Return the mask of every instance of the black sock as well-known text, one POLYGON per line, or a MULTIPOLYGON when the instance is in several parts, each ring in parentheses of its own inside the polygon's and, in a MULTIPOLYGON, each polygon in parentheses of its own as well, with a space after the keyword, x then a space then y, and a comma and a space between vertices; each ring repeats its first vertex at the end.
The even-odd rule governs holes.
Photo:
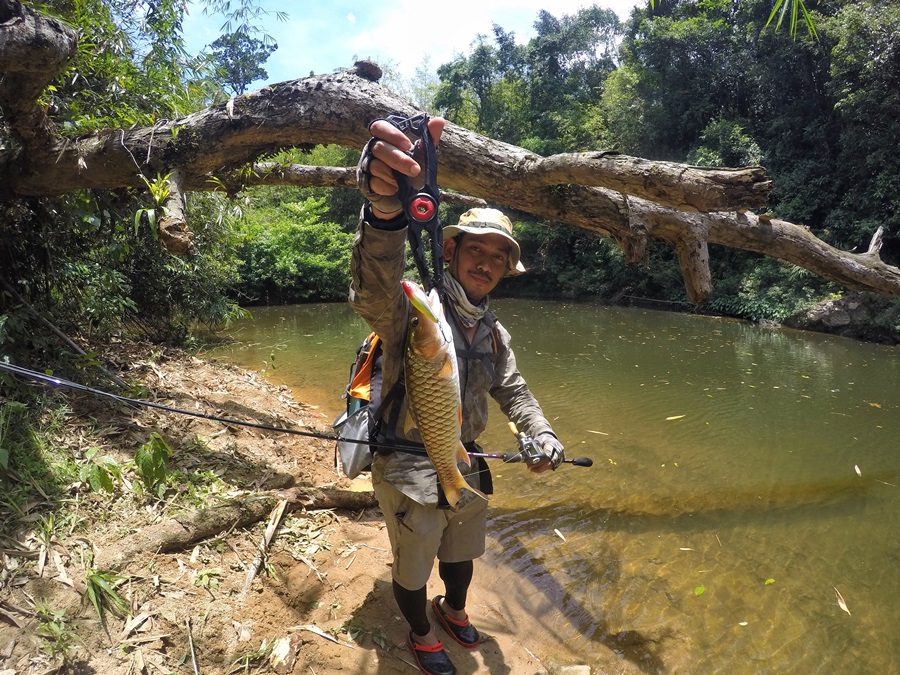
POLYGON ((467 591, 473 576, 473 560, 451 563, 439 562, 439 574, 445 585, 445 599, 449 606, 455 610, 460 611, 465 609, 467 597, 467 591))
POLYGON ((395 599, 400 611, 412 630, 416 635, 423 636, 430 632, 431 627, 426 615, 427 599, 427 594, 425 586, 417 590, 411 591, 401 586, 394 580, 392 584, 395 599))

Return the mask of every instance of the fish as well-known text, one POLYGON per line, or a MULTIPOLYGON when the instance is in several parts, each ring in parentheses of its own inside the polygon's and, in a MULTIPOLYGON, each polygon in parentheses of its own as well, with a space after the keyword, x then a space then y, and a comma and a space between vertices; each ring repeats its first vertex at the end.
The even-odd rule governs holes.
POLYGON ((403 290, 410 302, 409 336, 405 357, 405 374, 410 413, 419 431, 428 456, 432 463, 450 507, 455 510, 464 490, 475 493, 487 501, 487 496, 467 483, 460 472, 457 461, 471 467, 471 461, 460 437, 462 409, 461 405, 458 367, 451 329, 444 314, 438 293, 434 288, 428 295, 417 283, 402 281, 403 290))

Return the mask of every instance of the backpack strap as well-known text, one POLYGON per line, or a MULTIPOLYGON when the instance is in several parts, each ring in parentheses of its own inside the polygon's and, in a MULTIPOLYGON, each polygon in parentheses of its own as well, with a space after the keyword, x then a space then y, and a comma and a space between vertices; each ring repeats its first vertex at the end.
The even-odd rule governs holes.
POLYGON ((365 340, 357 352, 357 358, 351 380, 346 391, 351 398, 370 401, 372 396, 371 386, 376 360, 380 357, 382 349, 381 340, 373 331, 365 340))
MULTIPOLYGON (((481 361, 493 380, 494 370, 493 357, 499 352, 499 332, 496 326, 496 319, 492 313, 486 312, 481 321, 489 328, 492 345, 492 349, 490 353, 477 351, 458 346, 456 348, 456 354, 458 358, 481 361)), ((458 328, 459 322, 457 312, 453 307, 452 303, 447 303, 450 310, 450 314, 458 328)))

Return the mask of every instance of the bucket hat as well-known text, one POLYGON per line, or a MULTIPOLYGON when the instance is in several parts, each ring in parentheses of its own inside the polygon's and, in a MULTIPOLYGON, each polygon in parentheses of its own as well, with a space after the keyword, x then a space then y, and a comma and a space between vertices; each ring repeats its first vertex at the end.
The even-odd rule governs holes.
POLYGON ((473 208, 462 214, 457 225, 450 225, 443 228, 443 235, 445 239, 451 238, 462 232, 481 235, 490 234, 499 234, 508 240, 510 245, 510 252, 506 276, 513 276, 523 273, 525 269, 520 260, 521 255, 520 246, 512 234, 513 226, 509 218, 497 209, 485 208, 473 208))

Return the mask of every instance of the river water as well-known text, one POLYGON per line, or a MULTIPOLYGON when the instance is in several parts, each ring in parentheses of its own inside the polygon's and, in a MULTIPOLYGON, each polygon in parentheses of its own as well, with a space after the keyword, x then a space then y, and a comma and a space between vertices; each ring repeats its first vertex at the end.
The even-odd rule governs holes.
MULTIPOLYGON (((504 564, 496 582, 545 619, 545 635, 534 636, 535 651, 589 664, 611 647, 644 672, 733 673, 900 673, 900 350, 825 335, 760 327, 714 318, 580 304, 497 299, 491 304, 513 336, 519 366, 571 456, 592 457, 592 469, 566 465, 550 476, 533 476, 520 465, 494 464, 496 494, 491 501, 487 565, 504 564)), ((229 332, 239 342, 214 354, 244 367, 265 371, 333 419, 343 408, 341 397, 354 351, 368 330, 345 304, 258 308, 229 332)), ((513 451, 515 442, 496 406, 481 444, 490 452, 513 451)))

